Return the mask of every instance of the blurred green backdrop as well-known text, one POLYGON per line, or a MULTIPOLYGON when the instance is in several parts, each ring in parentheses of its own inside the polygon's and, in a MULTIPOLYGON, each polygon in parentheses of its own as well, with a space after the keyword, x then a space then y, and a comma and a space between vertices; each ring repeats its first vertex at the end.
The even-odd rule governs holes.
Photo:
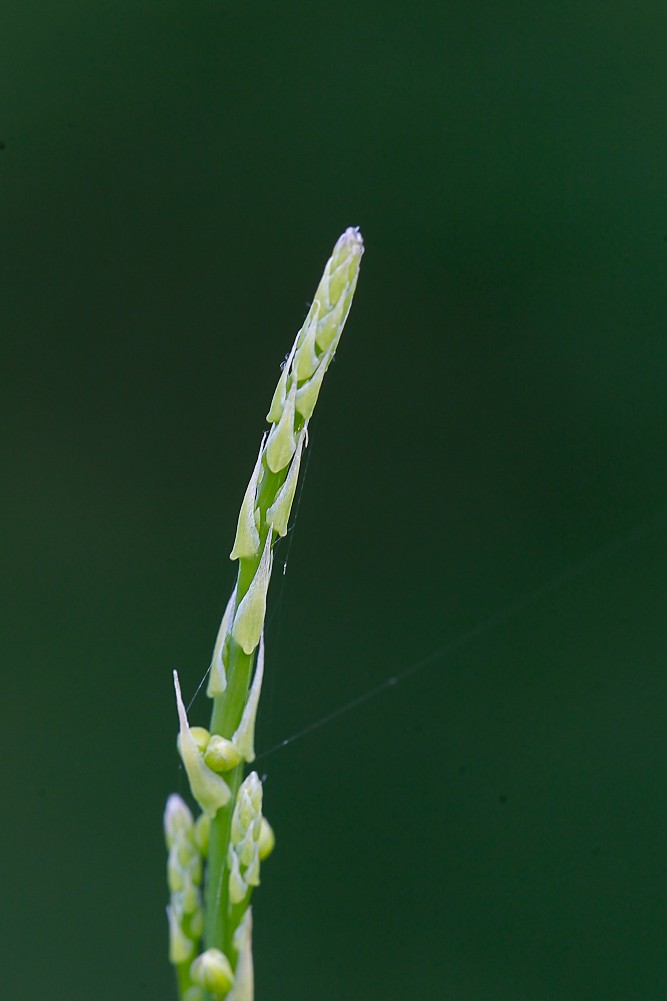
MULTIPOLYGON (((234 571, 226 557, 274 382, 335 239, 346 225, 361 225, 367 245, 356 302, 312 429, 310 462, 285 576, 273 583, 259 744, 266 749, 533 592, 534 600, 396 687, 258 763, 278 841, 255 906, 257 999, 519 1001, 667 999, 667 464, 665 263, 667 254, 666 10, 661 2, 412 2, 267 3, 218 0, 22 0, 0 16, 0 187, 2 230, 3 701, 3 996, 38 1001, 170 1001, 161 812, 168 792, 186 788, 175 750, 174 666, 191 695, 205 670, 234 571), (611 548, 541 596, 534 591, 611 543, 611 548)), ((192 721, 208 719, 203 698, 192 721)))

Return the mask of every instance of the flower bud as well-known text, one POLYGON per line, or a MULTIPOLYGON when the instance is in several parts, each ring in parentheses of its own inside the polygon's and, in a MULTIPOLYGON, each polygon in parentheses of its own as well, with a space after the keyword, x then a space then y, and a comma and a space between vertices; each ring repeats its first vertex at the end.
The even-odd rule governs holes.
POLYGON ((254 845, 254 850, 252 854, 252 857, 243 874, 243 877, 248 886, 255 887, 260 886, 260 862, 257 847, 257 845, 254 845))
POLYGON ((292 348, 283 365, 280 377, 274 393, 266 420, 270 423, 277 423, 281 417, 287 394, 287 383, 298 341, 298 334, 292 348))
POLYGON ((252 828, 246 832, 245 837, 236 846, 236 853, 238 856, 240 864, 247 869, 253 863, 256 852, 256 844, 252 836, 252 828))
POLYGON ((203 858, 208 855, 210 828, 210 817, 203 812, 197 819, 194 826, 194 841, 203 858))
POLYGON ((173 907, 168 906, 167 911, 169 926, 169 959, 172 964, 176 965, 186 961, 190 958, 194 949, 194 943, 185 935, 176 915, 173 907))
POLYGON ((245 897, 248 891, 248 885, 242 876, 240 869, 240 862, 238 856, 234 851, 230 850, 229 857, 230 872, 229 879, 229 898, 231 903, 235 905, 241 903, 245 897))
POLYGON ((238 765, 242 759, 242 753, 233 740, 230 740, 219 735, 214 734, 209 741, 204 754, 204 759, 207 765, 214 771, 218 773, 230 770, 238 765))
POLYGON ((296 391, 297 387, 296 380, 293 376, 280 418, 277 423, 273 425, 269 433, 265 454, 268 467, 272 472, 276 473, 283 469, 289 463, 296 449, 296 442, 294 432, 296 391))
POLYGON ((190 730, 180 688, 177 672, 174 670, 174 682, 180 726, 180 752, 189 780, 192 793, 203 811, 213 818, 218 809, 229 801, 231 793, 224 780, 207 766, 190 730))
POLYGON ((174 866, 170 857, 167 867, 167 882, 168 888, 171 894, 181 891, 183 887, 183 873, 180 867, 174 866))
POLYGON ((318 367, 310 379, 297 389, 296 398, 296 408, 306 421, 310 419, 315 408, 324 377, 333 356, 334 348, 330 348, 320 358, 318 367))
POLYGON ((178 895, 180 910, 184 915, 191 915, 197 911, 200 903, 200 894, 192 874, 189 870, 184 870, 182 874, 183 882, 183 886, 178 895))
POLYGON ((223 693, 226 689, 227 684, 225 660, 226 642, 236 601, 236 587, 235 587, 225 609, 215 643, 209 673, 209 678, 207 686, 207 696, 212 698, 223 693))
POLYGON ((241 558, 257 556, 260 545, 256 507, 256 502, 258 483, 262 466, 262 457, 266 435, 263 435, 257 459, 241 505, 234 544, 229 558, 233 560, 241 558))
POLYGON ((234 813, 242 827, 244 832, 248 829, 256 817, 261 815, 262 799, 262 785, 257 774, 254 770, 245 779, 239 789, 235 806, 234 813))
POLYGON ((259 840, 261 829, 262 786, 256 772, 252 772, 246 778, 239 789, 232 817, 228 861, 230 870, 229 885, 230 900, 234 903, 240 903, 245 897, 250 887, 258 886, 260 865, 259 852, 259 840))
POLYGON ((182 893, 190 885, 194 883, 198 886, 201 881, 201 858, 193 842, 188 840, 185 844, 176 844, 171 846, 167 860, 167 884, 171 893, 182 893))
POLYGON ((254 739, 256 716, 262 685, 264 670, 264 636, 263 631, 260 638, 256 665, 252 683, 239 725, 232 738, 237 753, 248 762, 252 762, 255 758, 254 739))
POLYGON ((272 554, 271 549, 272 531, 269 527, 263 552, 258 567, 246 593, 240 602, 235 614, 232 630, 232 635, 234 639, 242 648, 247 655, 251 654, 258 644, 262 632, 266 610, 266 601, 272 566, 272 554))
POLYGON ((273 852, 275 845, 275 835, 271 826, 265 817, 262 815, 258 844, 258 852, 260 861, 264 861, 273 852))
POLYGON ((338 345, 351 303, 353 289, 348 289, 339 299, 335 306, 329 312, 324 312, 318 327, 316 339, 317 346, 323 351, 326 347, 326 353, 333 353, 338 345))
POLYGON ((316 298, 312 305, 299 338, 300 342, 296 352, 293 364, 293 372, 298 383, 310 378, 318 367, 319 358, 316 352, 316 337, 318 325, 318 319, 321 309, 321 302, 316 298))
POLYGON ((198 956, 191 965, 190 975, 195 984, 212 994, 216 999, 224 997, 232 985, 234 978, 232 969, 228 959, 219 949, 211 948, 198 956))
POLYGON ((348 228, 337 241, 316 294, 322 301, 323 307, 318 326, 317 345, 320 350, 326 352, 331 346, 335 350, 347 317, 356 285, 363 248, 363 240, 358 228, 348 228))
POLYGON ((273 529, 283 538, 287 533, 289 518, 296 490, 303 447, 307 439, 307 426, 305 426, 299 434, 296 450, 288 471, 286 478, 279 490, 273 504, 268 508, 266 516, 267 522, 273 525, 273 529))
POLYGON ((184 836, 190 835, 193 829, 193 818, 190 810, 181 797, 176 794, 172 794, 168 797, 164 815, 164 830, 167 847, 171 849, 177 840, 184 836))
POLYGON ((197 907, 190 916, 190 932, 193 939, 198 941, 202 936, 204 929, 204 912, 202 907, 197 907))
MULTIPOLYGON (((189 727, 190 733, 198 750, 202 753, 204 752, 210 739, 210 733, 206 728, 198 726, 189 727)), ((177 746, 180 754, 181 750, 181 738, 179 733, 177 740, 177 746)))

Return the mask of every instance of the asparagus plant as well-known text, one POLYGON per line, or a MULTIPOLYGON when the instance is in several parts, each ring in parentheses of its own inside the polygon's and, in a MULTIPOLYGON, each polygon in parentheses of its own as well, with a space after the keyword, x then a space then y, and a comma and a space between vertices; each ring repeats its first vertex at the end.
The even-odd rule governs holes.
POLYGON ((253 1001, 252 916, 250 905, 252 891, 260 883, 260 865, 273 849, 274 834, 262 812, 262 784, 255 770, 244 776, 245 766, 254 760, 255 723, 264 670, 264 623, 275 541, 286 535, 304 448, 308 445, 308 428, 326 372, 335 353, 351 305, 364 244, 357 228, 348 228, 337 241, 306 318, 284 364, 267 416, 269 430, 263 435, 258 454, 242 503, 230 558, 238 562, 237 580, 221 621, 210 665, 207 693, 213 704, 209 729, 189 724, 176 671, 173 676, 179 724, 177 744, 193 797, 201 811, 196 818, 180 796, 170 795, 163 818, 168 853, 169 921, 169 958, 175 968, 181 1001, 253 1001))

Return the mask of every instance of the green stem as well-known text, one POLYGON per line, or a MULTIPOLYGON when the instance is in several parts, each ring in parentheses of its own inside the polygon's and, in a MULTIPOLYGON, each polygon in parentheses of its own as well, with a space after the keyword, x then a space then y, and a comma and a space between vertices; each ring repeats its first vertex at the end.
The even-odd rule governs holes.
MULTIPOLYGON (((243 766, 238 766, 224 776, 232 794, 227 806, 219 810, 211 825, 205 897, 205 948, 218 948, 230 957, 232 950, 231 942, 235 927, 234 915, 229 913, 227 860, 231 827, 231 819, 238 790, 243 778, 243 766)), ((227 663, 227 687, 224 693, 214 699, 209 731, 231 739, 241 719, 251 679, 255 654, 247 655, 230 636, 227 663)), ((258 505, 260 512, 260 554, 264 546, 269 529, 265 519, 265 512, 272 505, 288 471, 273 473, 266 466, 258 494, 258 505)), ((246 593, 255 574, 260 557, 240 559, 237 583, 237 605, 246 593)))
MULTIPOLYGON (((211 823, 205 894, 205 948, 217 948, 224 952, 227 940, 231 937, 227 919, 228 913, 228 870, 227 861, 232 815, 239 787, 243 778, 243 766, 239 765, 224 775, 232 796, 227 805, 220 809, 211 823)), ((214 699, 210 731, 231 739, 240 720, 247 695, 255 655, 246 655, 238 644, 230 638, 228 665, 228 683, 225 692, 214 699)), ((245 567, 240 567, 238 587, 241 585, 241 571, 245 567)))
POLYGON ((219 810, 211 825, 206 889, 205 948, 218 948, 229 957, 228 944, 233 933, 228 921, 229 907, 227 855, 230 837, 232 815, 236 798, 243 776, 243 766, 238 766, 226 775, 232 795, 227 806, 219 810))
POLYGON ((179 998, 183 998, 186 991, 192 984, 189 973, 191 961, 187 960, 183 963, 181 963, 176 966, 176 970, 179 994, 179 998))

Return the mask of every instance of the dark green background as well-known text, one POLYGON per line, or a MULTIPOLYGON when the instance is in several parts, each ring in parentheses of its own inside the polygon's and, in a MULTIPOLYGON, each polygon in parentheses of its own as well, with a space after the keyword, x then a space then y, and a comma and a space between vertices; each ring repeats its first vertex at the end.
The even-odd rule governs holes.
MULTIPOLYGON (((361 225, 367 246, 356 303, 312 426, 310 460, 286 575, 273 580, 259 745, 267 748, 531 594, 536 598, 391 690, 258 763, 278 843, 255 907, 258 1001, 408 1001, 659 1001, 667 998, 667 354, 665 346, 667 17, 663 2, 227 2, 223 0, 21 0, 0 17, 0 171, 2 279, 3 671, 2 996, 31 1001, 170 1001, 161 812, 168 792, 186 789, 174 747, 176 724, 170 674, 176 666, 190 695, 203 675, 234 571, 226 556, 275 380, 335 238, 346 225, 361 225)), ((191 717, 206 722, 203 697, 191 717)))

